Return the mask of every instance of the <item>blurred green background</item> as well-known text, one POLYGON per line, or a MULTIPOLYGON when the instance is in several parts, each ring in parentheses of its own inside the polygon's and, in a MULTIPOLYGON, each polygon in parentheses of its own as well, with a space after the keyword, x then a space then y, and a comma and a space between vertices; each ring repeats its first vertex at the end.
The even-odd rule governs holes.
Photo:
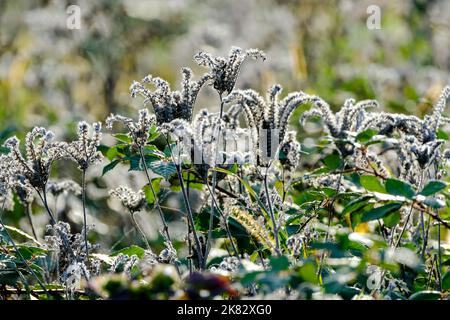
MULTIPOLYGON (((143 101, 130 98, 128 88, 133 80, 138 80, 150 73, 165 78, 177 89, 182 65, 192 67, 197 77, 205 71, 195 65, 192 57, 199 49, 226 56, 231 45, 247 48, 261 48, 269 58, 263 63, 247 62, 236 87, 265 91, 268 86, 277 82, 283 85, 285 91, 302 90, 319 95, 337 109, 348 96, 358 99, 377 98, 385 110, 420 115, 427 113, 444 85, 450 83, 450 0, 404 0, 400 1, 380 0, 303 1, 273 0, 212 0, 208 1, 194 0, 77 0, 66 1, 56 0, 0 0, 0 133, 0 141, 13 134, 22 138, 32 126, 45 126, 54 131, 59 139, 73 138, 76 122, 82 119, 87 121, 104 120, 111 111, 133 116, 143 101), (81 30, 71 30, 66 27, 68 5, 78 5, 81 10, 81 30), (381 30, 371 30, 366 26, 368 5, 378 5, 381 10, 381 30)), ((99 179, 102 167, 91 171, 88 193, 91 218, 100 236, 125 234, 127 217, 115 215, 110 212, 121 210, 107 198, 107 190, 120 184, 140 187, 145 183, 140 174, 118 169, 116 174, 99 179)), ((81 220, 80 200, 74 197, 55 205, 75 227, 81 220)), ((217 95, 206 87, 201 93, 196 108, 217 108, 217 95)), ((300 142, 307 142, 320 129, 311 124, 298 129, 300 142)), ((27 225, 19 208, 7 218, 12 223, 21 224, 26 231, 27 225)), ((55 172, 58 177, 74 176, 63 162, 55 172)), ((150 220, 145 229, 156 237, 155 224, 150 220)), ((299 109, 291 124, 298 127, 299 109)), ((117 240, 116 236, 104 240, 110 245, 117 240)), ((45 219, 45 215, 35 213, 37 219, 45 219)))

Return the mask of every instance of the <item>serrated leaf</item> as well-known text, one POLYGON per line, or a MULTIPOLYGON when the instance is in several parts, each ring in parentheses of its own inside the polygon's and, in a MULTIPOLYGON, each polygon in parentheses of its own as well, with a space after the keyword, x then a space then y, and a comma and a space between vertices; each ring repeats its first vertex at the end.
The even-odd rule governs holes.
POLYGON ((391 203, 375 208, 374 208, 364 213, 361 219, 361 222, 365 222, 374 220, 382 218, 391 213, 399 209, 402 205, 401 203, 391 203))
POLYGON ((162 176, 165 180, 169 180, 170 177, 177 172, 176 165, 172 162, 160 160, 157 161, 153 161, 149 163, 147 163, 148 167, 155 173, 162 176))
POLYGON ((428 182, 419 194, 425 196, 430 196, 444 189, 447 185, 445 182, 437 180, 433 180, 428 182))
POLYGON ((407 197, 405 198, 411 199, 415 196, 415 192, 413 188, 409 183, 399 180, 391 178, 390 178, 386 180, 385 186, 387 193, 393 195, 407 197))
POLYGON ((161 159, 165 157, 165 154, 159 150, 156 146, 152 145, 148 145, 144 147, 144 155, 147 156, 147 155, 149 156, 156 157, 161 159))

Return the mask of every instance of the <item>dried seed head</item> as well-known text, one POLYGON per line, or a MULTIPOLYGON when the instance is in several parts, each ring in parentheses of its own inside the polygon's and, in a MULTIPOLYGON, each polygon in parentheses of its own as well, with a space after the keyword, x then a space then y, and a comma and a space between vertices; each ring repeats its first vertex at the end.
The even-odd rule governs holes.
POLYGON ((54 135, 52 132, 40 127, 35 127, 26 135, 25 144, 26 152, 24 157, 20 151, 19 146, 20 142, 16 137, 12 137, 6 140, 4 146, 10 150, 9 154, 11 161, 9 164, 9 176, 14 179, 21 175, 32 187, 39 189, 43 189, 47 182, 49 177, 52 163, 65 155, 65 149, 68 144, 61 142, 54 142, 54 135))
POLYGON ((209 53, 202 52, 197 53, 194 57, 195 61, 201 66, 204 66, 210 69, 209 75, 213 82, 214 87, 221 95, 225 92, 229 94, 232 92, 236 83, 240 70, 242 64, 247 57, 250 57, 254 59, 260 59, 265 60, 266 58, 265 53, 258 49, 250 49, 245 51, 238 47, 231 47, 228 58, 220 57, 215 57, 209 53))
POLYGON ((156 121, 159 125, 161 124, 170 122, 175 119, 182 119, 187 121, 191 121, 195 102, 201 88, 209 79, 209 75, 205 75, 197 81, 192 81, 192 71, 188 68, 181 68, 182 76, 181 91, 171 91, 168 82, 158 77, 153 77, 149 75, 143 78, 141 82, 133 82, 130 88, 131 96, 135 98, 138 94, 145 98, 144 104, 151 103, 154 109, 156 117, 156 121), (143 84, 151 84, 155 86, 157 90, 153 91, 146 88, 143 84))
POLYGON ((121 201, 123 206, 130 210, 132 212, 140 211, 146 204, 146 200, 144 192, 140 190, 136 192, 130 188, 123 186, 122 186, 110 191, 110 195, 116 197, 121 201))
POLYGON ((133 119, 119 115, 111 114, 108 117, 105 122, 106 122, 107 128, 111 130, 115 122, 121 123, 126 127, 128 131, 128 135, 132 138, 134 146, 138 148, 145 146, 150 135, 150 129, 156 122, 156 117, 148 111, 145 107, 144 109, 139 110, 139 116, 137 122, 134 122, 133 119))
POLYGON ((62 194, 63 193, 72 193, 75 195, 80 195, 82 191, 81 186, 77 183, 71 180, 62 180, 60 181, 50 181, 47 185, 47 191, 51 194, 56 197, 62 194))
POLYGON ((65 149, 65 152, 69 158, 75 162, 80 170, 87 170, 90 164, 96 164, 101 162, 103 158, 102 153, 96 150, 99 145, 102 137, 101 128, 101 123, 97 122, 92 124, 92 132, 90 137, 89 133, 91 126, 84 121, 78 122, 78 128, 77 133, 78 139, 69 143, 65 149))

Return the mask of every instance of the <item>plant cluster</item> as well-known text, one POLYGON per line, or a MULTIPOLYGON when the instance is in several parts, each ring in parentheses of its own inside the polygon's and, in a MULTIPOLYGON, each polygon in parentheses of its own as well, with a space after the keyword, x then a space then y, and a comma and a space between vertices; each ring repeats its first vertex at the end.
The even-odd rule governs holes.
POLYGON ((35 296, 39 298, 151 298, 155 299, 246 298, 320 299, 333 298, 356 299, 433 299, 446 298, 450 289, 450 248, 445 241, 450 226, 447 206, 449 198, 445 177, 450 151, 445 149, 446 134, 441 128, 450 121, 443 113, 450 94, 450 86, 444 88, 430 115, 423 118, 379 111, 379 103, 374 100, 356 101, 350 97, 336 113, 321 97, 301 91, 289 93, 282 97, 282 86, 276 83, 268 89, 265 96, 251 89, 236 89, 236 82, 246 57, 265 60, 265 54, 257 49, 243 50, 234 46, 227 57, 217 57, 205 52, 196 54, 194 60, 208 71, 196 80, 190 68, 182 68, 181 90, 171 90, 168 81, 150 75, 130 86, 131 97, 143 96, 143 107, 135 119, 112 113, 105 122, 110 131, 115 123, 125 132, 111 134, 117 142, 111 146, 102 145, 101 123, 88 124, 83 121, 78 124, 77 139, 70 142, 55 141, 55 134, 43 128, 34 128, 26 137, 24 154, 16 137, 7 138, 0 160, 0 198, 3 214, 18 205, 23 207, 33 231, 33 236, 0 221, 0 297, 35 296), (112 174, 117 165, 127 165, 145 176, 146 184, 137 189, 122 185, 110 191, 110 196, 119 200, 140 237, 140 242, 107 255, 88 238, 96 229, 87 222, 86 176, 89 168, 102 162, 108 160, 102 174, 112 174), (290 118, 300 106, 303 110, 300 123, 321 119, 326 134, 316 147, 321 157, 320 165, 306 170, 301 167, 302 154, 311 152, 297 140, 297 132, 289 130, 290 118), (55 197, 71 193, 82 196, 83 230, 78 234, 52 210, 47 197, 49 193, 55 197), (185 224, 183 241, 175 240, 172 226, 166 219, 165 196, 169 191, 179 193, 183 204, 176 208, 185 224), (139 213, 153 210, 158 213, 164 247, 152 246, 140 224, 139 213), (81 173, 81 185, 69 180, 59 181, 52 176, 52 167, 57 161, 72 160, 81 173), (203 109, 194 114, 195 102, 204 85, 217 91, 218 113, 203 109), (33 204, 41 202, 50 219, 43 242, 35 230, 32 215, 33 204), (199 196, 201 207, 194 205, 193 194, 199 196), (26 240, 19 244, 17 238, 26 240))

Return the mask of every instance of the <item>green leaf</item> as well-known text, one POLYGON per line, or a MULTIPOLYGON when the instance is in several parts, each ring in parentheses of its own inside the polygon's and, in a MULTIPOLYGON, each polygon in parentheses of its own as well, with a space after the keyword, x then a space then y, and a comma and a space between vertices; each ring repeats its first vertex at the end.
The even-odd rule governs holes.
POLYGON ((159 150, 155 145, 148 145, 144 147, 144 154, 159 158, 161 159, 165 157, 164 153, 159 150))
POLYGON ((23 231, 15 227, 7 225, 5 225, 5 229, 7 229, 12 237, 13 237, 13 234, 16 234, 21 236, 30 241, 31 241, 40 246, 41 244, 41 243, 35 240, 34 237, 23 231))
POLYGON ((24 259, 29 260, 37 256, 44 256, 47 252, 47 250, 37 247, 32 246, 20 245, 19 244, 18 249, 19 251, 24 258, 24 259))
POLYGON ((298 224, 291 224, 292 223, 292 219, 291 221, 287 221, 291 223, 288 225, 286 227, 286 231, 288 235, 289 236, 293 235, 298 232, 298 231, 300 227, 300 225, 298 224))
POLYGON ((153 161, 147 164, 152 171, 157 174, 160 175, 166 179, 164 180, 169 180, 170 176, 171 176, 177 172, 176 165, 172 162, 161 160, 157 160, 159 161, 153 161))
POLYGON ((158 127, 155 125, 153 125, 149 130, 149 139, 148 137, 147 142, 151 142, 155 140, 161 134, 158 131, 158 127))
POLYGON ((113 146, 107 149, 105 153, 106 158, 111 161, 119 154, 117 146, 113 146))
POLYGON ((377 133, 377 131, 373 129, 368 129, 361 132, 356 136, 356 140, 360 142, 367 142, 371 140, 373 136, 375 136, 377 133))
POLYGON ((120 160, 117 159, 111 162, 103 168, 102 175, 102 176, 116 167, 119 162, 120 164, 120 160))
POLYGON ((97 146, 97 151, 101 152, 105 157, 106 155, 106 154, 109 150, 111 148, 103 144, 99 144, 101 145, 97 146))
POLYGON ((392 203, 372 209, 367 212, 365 212, 361 220, 361 222, 365 222, 382 218, 386 216, 386 215, 395 211, 399 209, 402 205, 401 203, 392 203))
POLYGON ((273 271, 278 271, 287 270, 289 267, 289 262, 287 257, 285 256, 281 256, 277 257, 271 257, 270 260, 270 264, 272 268, 273 271))
POLYGON ((130 161, 130 166, 129 171, 140 171, 142 170, 141 165, 141 157, 138 155, 134 155, 126 159, 130 161))
POLYGON ((305 203, 309 203, 315 201, 320 201, 324 199, 325 197, 323 193, 319 191, 313 190, 304 190, 306 191, 302 191, 296 198, 295 196, 295 203, 300 205, 305 203))
POLYGON ((132 138, 127 134, 119 133, 111 135, 116 139, 121 142, 127 143, 128 144, 132 142, 132 138))
POLYGON ((339 155, 337 154, 330 154, 323 159, 324 164, 331 170, 335 170, 341 167, 342 163, 342 161, 339 155))
POLYGON ((438 300, 442 297, 441 296, 440 292, 436 291, 427 290, 423 291, 417 292, 410 296, 409 300, 438 300))
POLYGON ((449 136, 443 129, 439 129, 437 133, 437 139, 444 140, 448 141, 449 140, 449 136))
POLYGON ((389 228, 391 228, 398 224, 400 220, 401 216, 399 212, 397 211, 395 211, 383 217, 384 225, 389 228))
POLYGON ((415 196, 415 192, 413 188, 409 183, 399 180, 391 178, 386 180, 385 187, 387 192, 392 195, 406 197, 407 199, 411 199, 415 196))
POLYGON ((386 191, 385 187, 384 187, 376 176, 370 175, 364 175, 360 177, 360 184, 368 191, 374 192, 385 193, 386 191))
POLYGON ((429 196, 434 194, 444 189, 447 185, 445 182, 436 180, 433 180, 428 182, 419 194, 425 196, 429 196))
MULTIPOLYGON (((143 188, 147 201, 147 203, 151 205, 155 202, 155 197, 154 199, 153 193, 149 185, 150 184, 148 184, 143 187, 143 188)), ((160 181, 162 180, 161 178, 157 178, 152 180, 152 186, 157 196, 160 190, 160 181)))
POLYGON ((4 129, 5 130, 0 131, 0 141, 4 141, 5 140, 17 129, 12 126, 10 126, 4 129))
POLYGON ((318 282, 317 273, 314 265, 310 262, 308 262, 303 265, 298 272, 298 273, 305 281, 315 284, 319 283, 318 282))
POLYGON ((15 265, 11 265, 1 269, 0 272, 0 284, 2 285, 17 286, 20 276, 15 265))
POLYGON ((330 253, 330 257, 333 258, 341 258, 346 256, 348 254, 343 250, 342 250, 341 246, 335 243, 329 242, 312 242, 311 244, 311 248, 314 248, 320 250, 328 250, 330 253))
MULTIPOLYGON (((150 155, 146 154, 144 157, 145 161, 147 167, 150 167, 152 163, 156 161, 160 161, 160 159, 159 157, 154 155, 150 155)), ((142 164, 142 160, 141 162, 141 166, 142 170, 144 170, 144 166, 142 164)))
POLYGON ((442 288, 445 290, 450 290, 450 270, 448 270, 444 275, 442 279, 442 288))
POLYGON ((143 258, 145 254, 145 250, 139 246, 133 245, 132 246, 124 248, 113 253, 111 256, 116 256, 120 254, 121 253, 130 256, 135 255, 139 257, 139 258, 143 258))
POLYGON ((433 198, 427 198, 423 203, 428 206, 434 209, 439 209, 445 207, 445 202, 444 202, 441 200, 433 198))
POLYGON ((344 215, 351 213, 358 210, 363 207, 367 205, 368 202, 371 198, 371 196, 362 196, 364 197, 360 197, 349 202, 344 208, 341 214, 344 215))
POLYGON ((0 147, 0 154, 5 154, 9 153, 9 149, 5 147, 1 146, 0 147))

